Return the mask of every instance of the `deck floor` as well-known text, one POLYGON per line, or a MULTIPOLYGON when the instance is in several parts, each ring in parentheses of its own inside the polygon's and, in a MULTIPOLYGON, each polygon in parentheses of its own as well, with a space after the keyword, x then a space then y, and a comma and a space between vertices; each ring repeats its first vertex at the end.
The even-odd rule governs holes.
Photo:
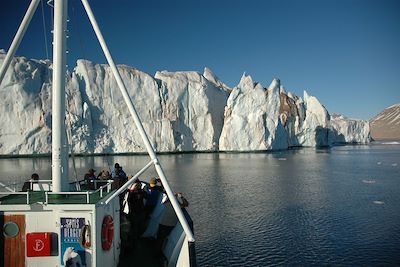
POLYGON ((125 215, 121 215, 121 240, 122 244, 119 265, 119 267, 160 267, 166 266, 162 260, 158 257, 155 248, 155 240, 151 240, 146 238, 137 237, 140 235, 134 230, 133 230, 129 221, 125 215))

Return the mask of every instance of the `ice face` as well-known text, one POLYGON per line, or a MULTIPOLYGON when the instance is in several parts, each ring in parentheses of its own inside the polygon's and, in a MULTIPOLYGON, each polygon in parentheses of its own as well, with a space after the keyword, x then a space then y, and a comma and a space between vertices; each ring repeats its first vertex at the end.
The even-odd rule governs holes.
MULTIPOLYGON (((218 79, 210 69, 205 68, 203 73, 193 72, 157 72, 154 77, 128 66, 118 66, 119 70, 139 115, 155 149, 160 152, 175 151, 202 151, 235 150, 242 151, 286 149, 293 146, 318 146, 330 145, 337 142, 369 142, 369 126, 367 122, 345 119, 332 118, 317 98, 304 92, 304 100, 285 90, 278 79, 274 79, 267 89, 245 74, 238 85, 232 89, 218 79)), ((110 69, 107 65, 95 64, 86 60, 79 60, 74 70, 67 75, 66 92, 66 125, 71 137, 70 142, 74 153, 103 153, 144 152, 144 146, 119 91, 110 69)), ((29 60, 23 57, 15 57, 12 62, 3 82, 0 86, 0 154, 14 154, 51 153, 51 87, 52 67, 49 61, 29 60)), ((4 53, 0 53, 0 65, 5 57, 4 53)))

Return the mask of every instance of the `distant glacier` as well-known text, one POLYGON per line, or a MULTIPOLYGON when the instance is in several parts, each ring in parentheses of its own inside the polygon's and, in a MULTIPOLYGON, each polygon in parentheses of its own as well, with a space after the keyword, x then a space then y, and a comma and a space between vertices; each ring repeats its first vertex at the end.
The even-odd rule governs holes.
MULTIPOLYGON (((238 85, 232 89, 217 78, 210 69, 206 68, 203 73, 190 71, 180 72, 159 71, 153 76, 128 66, 120 65, 119 70, 136 108, 155 149, 160 152, 201 151, 245 151, 278 150, 304 146, 329 146, 339 143, 367 143, 371 141, 369 121, 349 119, 339 115, 331 116, 324 106, 314 97, 305 92, 302 98, 286 91, 278 79, 274 79, 267 88, 256 82, 249 75, 243 75, 238 85)), ((66 124, 70 138, 70 144, 74 153, 127 153, 144 152, 144 146, 127 109, 108 65, 96 64, 86 60, 78 60, 76 67, 67 75, 66 102, 67 107, 66 124)), ((3 82, 0 86, 0 155, 31 154, 47 154, 51 152, 51 88, 52 66, 49 61, 27 59, 23 57, 15 57, 12 62, 3 82)), ((0 55, 0 64, 5 57, 4 50, 0 55)))

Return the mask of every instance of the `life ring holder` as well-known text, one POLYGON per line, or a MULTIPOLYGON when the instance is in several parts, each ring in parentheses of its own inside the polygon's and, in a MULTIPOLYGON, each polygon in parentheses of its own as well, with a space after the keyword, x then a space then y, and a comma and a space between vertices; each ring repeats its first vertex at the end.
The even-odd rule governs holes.
POLYGON ((111 248, 114 237, 114 224, 113 219, 111 215, 108 215, 103 218, 101 236, 102 249, 106 251, 110 250, 111 248))
POLYGON ((82 247, 87 248, 91 248, 91 226, 89 225, 84 225, 81 230, 80 240, 79 241, 82 247))

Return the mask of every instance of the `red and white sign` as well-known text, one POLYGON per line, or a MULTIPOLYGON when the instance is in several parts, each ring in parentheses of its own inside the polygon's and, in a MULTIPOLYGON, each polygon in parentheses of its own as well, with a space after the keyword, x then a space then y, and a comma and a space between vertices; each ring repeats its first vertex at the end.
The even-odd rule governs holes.
POLYGON ((27 243, 27 256, 29 257, 33 257, 50 256, 51 254, 51 233, 46 233, 41 232, 39 233, 27 233, 26 237, 27 243))

